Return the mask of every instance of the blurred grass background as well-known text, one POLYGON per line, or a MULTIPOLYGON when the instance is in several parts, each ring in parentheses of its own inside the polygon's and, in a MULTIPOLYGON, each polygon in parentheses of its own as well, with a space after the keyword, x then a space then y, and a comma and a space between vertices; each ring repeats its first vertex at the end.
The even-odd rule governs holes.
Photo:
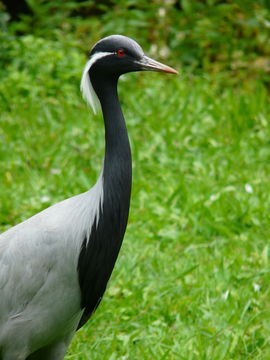
POLYGON ((2 231, 56 202, 85 190, 95 182, 101 168, 104 149, 102 116, 94 117, 84 103, 79 92, 79 81, 90 47, 101 37, 114 33, 121 33, 136 39, 149 55, 179 69, 181 75, 176 77, 159 74, 130 74, 122 78, 119 89, 132 145, 134 176, 130 220, 122 250, 104 299, 90 322, 75 336, 66 359, 94 360, 189 359, 270 359, 269 268, 270 202, 270 149, 269 100, 270 5, 268 1, 230 0, 160 1, 59 1, 30 0, 13 3, 9 0, 0 2, 0 225, 2 231))

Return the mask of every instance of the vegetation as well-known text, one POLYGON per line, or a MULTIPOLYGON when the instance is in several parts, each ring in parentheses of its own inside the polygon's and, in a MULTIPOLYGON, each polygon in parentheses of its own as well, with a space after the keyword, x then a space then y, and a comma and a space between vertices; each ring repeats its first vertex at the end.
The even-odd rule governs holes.
MULTIPOLYGON (((107 0, 93 1, 71 0, 67 1, 57 0, 52 1, 36 0, 28 0, 28 5, 24 10, 23 21, 12 22, 10 28, 18 34, 29 33, 63 42, 72 42, 85 51, 89 52, 89 44, 93 44, 98 39, 111 33, 123 33, 138 40, 141 44, 153 54, 158 53, 161 58, 168 58, 192 73, 200 74, 206 72, 222 77, 223 81, 232 85, 252 79, 259 79, 269 86, 270 79, 270 64, 269 60, 270 52, 269 40, 270 36, 270 4, 268 0, 197 0, 193 1, 183 0, 156 0, 152 1, 140 0, 107 0)), ((13 9, 22 9, 17 4, 11 5, 15 0, 2 0, 13 9)), ((18 17, 11 10, 10 19, 18 17)), ((26 2, 26 0, 21 0, 20 4, 26 2)))
POLYGON ((111 13, 104 2, 98 14, 84 2, 80 3, 76 14, 74 3, 66 1, 60 14, 61 2, 42 2, 38 0, 32 8, 35 15, 8 24, 8 15, 3 12, 1 16, 0 85, 0 225, 1 232, 56 202, 85 190, 95 182, 101 168, 104 147, 102 118, 91 114, 81 98, 78 88, 81 74, 86 59, 84 50, 99 37, 112 32, 121 32, 136 38, 158 59, 167 58, 168 65, 175 65, 182 73, 177 77, 159 74, 128 74, 120 82, 120 93, 129 131, 133 154, 134 181, 129 225, 121 253, 104 299, 90 322, 76 334, 65 359, 92 360, 171 360, 186 359, 193 360, 270 359, 269 271, 270 201, 269 175, 270 171, 270 140, 268 84, 268 68, 263 65, 258 72, 252 65, 268 55, 267 39, 269 14, 266 1, 257 1, 255 6, 240 6, 241 1, 182 1, 172 6, 166 2, 166 16, 156 15, 155 10, 161 8, 160 2, 111 2, 111 13), (229 38, 219 38, 224 27, 233 31, 230 35, 235 47, 241 49, 240 61, 244 61, 243 67, 233 68, 234 60, 222 56, 230 46, 229 38), (246 31, 237 33, 235 27, 237 17, 228 12, 223 25, 220 17, 226 7, 235 7, 248 22, 242 24, 246 31), (182 21, 189 12, 190 20, 185 24, 187 37, 176 40, 183 27, 182 21), (202 47, 202 34, 213 41, 210 47, 202 47), (164 31, 165 21, 170 24, 168 33, 164 31), (250 24, 255 24, 254 32, 248 32, 250 24), (217 27, 217 36, 213 36, 212 27, 217 27), (206 21, 208 27, 197 28, 206 21), (157 49, 148 46, 157 43, 157 49), (157 23, 157 32, 152 31, 157 23), (128 24, 130 31, 124 31, 128 24))

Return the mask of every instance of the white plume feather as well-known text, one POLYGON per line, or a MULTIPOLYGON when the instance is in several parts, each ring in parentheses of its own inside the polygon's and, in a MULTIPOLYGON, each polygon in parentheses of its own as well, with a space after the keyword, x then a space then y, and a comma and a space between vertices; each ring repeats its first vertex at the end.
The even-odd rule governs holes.
POLYGON ((81 81, 80 87, 82 94, 83 97, 88 104, 92 107, 94 114, 96 114, 100 108, 100 103, 95 91, 94 90, 90 80, 89 73, 89 71, 92 65, 99 59, 105 56, 111 55, 111 53, 109 52, 100 52, 91 56, 91 57, 86 64, 83 73, 81 81))

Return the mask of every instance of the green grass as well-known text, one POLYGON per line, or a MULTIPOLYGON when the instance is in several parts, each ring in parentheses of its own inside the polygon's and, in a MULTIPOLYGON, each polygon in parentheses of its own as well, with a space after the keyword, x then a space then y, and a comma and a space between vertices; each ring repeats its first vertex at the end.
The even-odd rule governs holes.
MULTIPOLYGON (((174 360, 270 359, 269 258, 270 219, 270 128, 269 121, 270 107, 266 91, 259 83, 248 89, 225 89, 206 78, 177 77, 146 73, 127 75, 119 88, 129 131, 133 154, 133 186, 130 219, 122 249, 110 283, 100 306, 88 324, 75 335, 65 360, 93 360, 174 360)), ((79 91, 67 94, 59 92, 59 96, 18 93, 1 112, 0 145, 0 222, 2 231, 60 200, 86 190, 95 182, 101 168, 104 147, 102 117, 93 117, 80 98, 79 91)))

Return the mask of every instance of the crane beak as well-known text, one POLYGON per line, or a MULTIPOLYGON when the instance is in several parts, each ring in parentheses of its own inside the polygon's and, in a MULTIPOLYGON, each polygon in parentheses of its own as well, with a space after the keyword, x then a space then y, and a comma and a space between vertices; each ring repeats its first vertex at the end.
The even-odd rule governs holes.
POLYGON ((142 58, 137 64, 140 65, 140 70, 145 71, 151 71, 164 72, 174 74, 178 74, 178 72, 174 69, 173 68, 159 62, 155 60, 144 55, 142 58))

